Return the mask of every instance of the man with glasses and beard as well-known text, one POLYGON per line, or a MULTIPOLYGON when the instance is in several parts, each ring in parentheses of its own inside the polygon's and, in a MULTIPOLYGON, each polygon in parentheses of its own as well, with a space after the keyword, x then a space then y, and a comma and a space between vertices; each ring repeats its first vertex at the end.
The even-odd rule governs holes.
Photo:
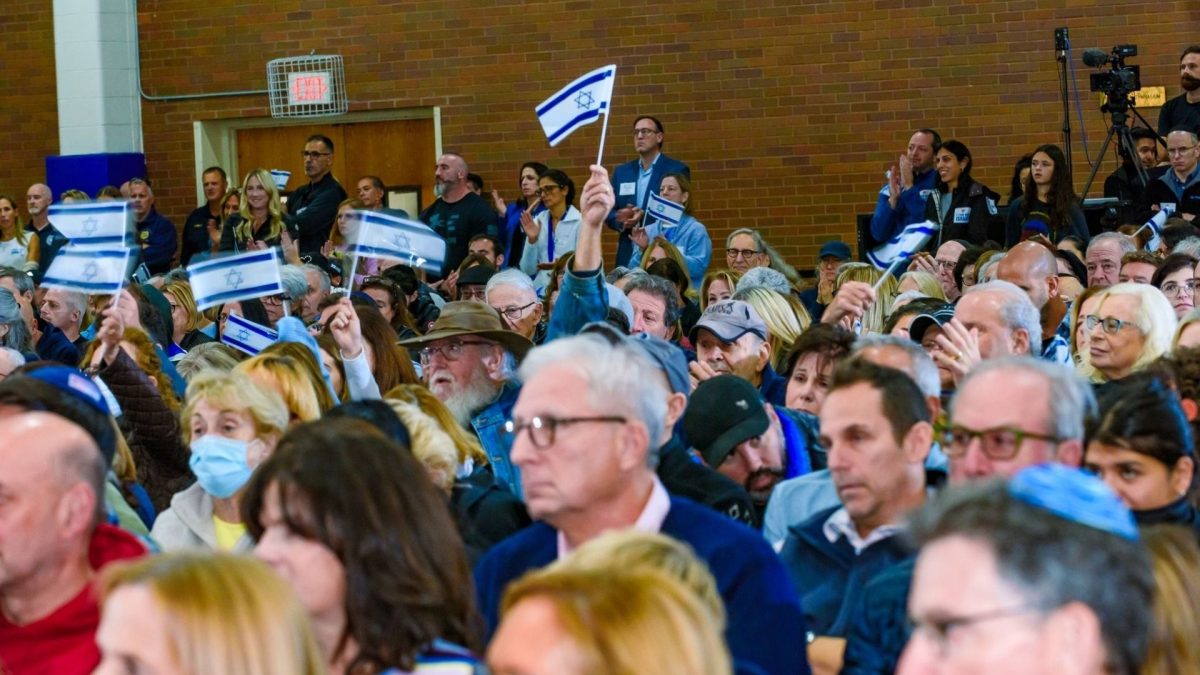
POLYGON ((1200 45, 1190 45, 1183 50, 1180 59, 1180 72, 1181 86, 1184 90, 1183 94, 1166 102, 1160 110, 1158 125, 1158 134, 1164 137, 1172 130, 1181 127, 1200 132, 1200 45))

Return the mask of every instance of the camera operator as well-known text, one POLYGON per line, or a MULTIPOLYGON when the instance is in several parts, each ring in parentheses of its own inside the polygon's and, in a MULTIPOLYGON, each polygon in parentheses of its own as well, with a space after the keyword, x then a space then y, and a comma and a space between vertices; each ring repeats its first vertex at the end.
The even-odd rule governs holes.
POLYGON ((1200 131, 1200 45, 1191 45, 1184 49, 1180 58, 1180 79, 1184 93, 1166 102, 1160 110, 1158 125, 1158 133, 1165 137, 1171 130, 1182 127, 1196 132, 1200 131))
POLYGON ((1200 158, 1200 146, 1196 132, 1188 128, 1177 128, 1170 131, 1166 136, 1170 168, 1148 185, 1146 192, 1146 203, 1151 211, 1166 210, 1173 215, 1180 216, 1190 221, 1200 214, 1200 170, 1196 170, 1200 158))
POLYGON ((1169 169, 1159 166, 1157 141, 1155 133, 1150 129, 1140 126, 1130 129, 1137 157, 1133 158, 1129 157, 1122 146, 1118 145, 1118 150, 1122 160, 1122 165, 1106 178, 1104 184, 1104 196, 1119 199, 1121 203, 1118 215, 1118 223, 1141 223, 1151 217, 1145 196, 1147 187, 1141 183, 1134 163, 1137 162, 1146 171, 1149 182, 1153 182, 1169 169))

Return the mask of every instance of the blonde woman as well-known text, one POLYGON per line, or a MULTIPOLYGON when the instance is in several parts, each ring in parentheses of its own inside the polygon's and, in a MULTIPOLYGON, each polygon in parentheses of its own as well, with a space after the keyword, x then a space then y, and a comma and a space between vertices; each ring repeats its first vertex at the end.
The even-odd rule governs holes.
POLYGON ((201 329, 213 325, 197 309, 189 282, 184 281, 171 281, 164 284, 161 290, 170 305, 172 325, 171 359, 176 360, 198 345, 213 342, 213 338, 201 329))
POLYGON ((152 538, 166 551, 197 549, 248 551, 253 545, 246 533, 239 508, 242 493, 255 468, 271 455, 288 426, 288 410, 281 397, 274 391, 263 387, 244 374, 211 372, 198 375, 188 387, 185 406, 181 416, 184 441, 190 445, 190 466, 197 479, 193 485, 174 495, 167 510, 160 514, 151 532, 152 538))
POLYGON ((771 366, 778 372, 782 372, 787 362, 787 357, 795 341, 812 322, 802 305, 794 306, 783 296, 775 291, 762 287, 748 287, 734 293, 733 298, 744 301, 751 305, 763 320, 768 330, 768 342, 771 346, 771 366))
MULTIPOLYGON (((317 366, 306 363, 303 358, 294 353, 286 354, 277 349, 271 352, 265 351, 238 364, 233 371, 244 374, 261 386, 276 393, 287 406, 290 424, 313 421, 320 418, 322 414, 334 405, 333 395, 327 386, 318 386, 311 371, 317 366)), ((315 357, 308 355, 315 363, 315 357)), ((300 349, 307 349, 300 344, 300 349)))
MULTIPOLYGON (((898 283, 895 278, 890 276, 876 289, 876 300, 866 310, 859 321, 845 327, 860 335, 882 332, 887 317, 891 312, 893 300, 898 293, 898 283)), ((881 279, 882 273, 871 265, 866 263, 855 262, 841 265, 835 285, 839 290, 846 282, 853 281, 873 286, 881 279)))
POLYGON ((26 270, 36 269, 40 250, 38 236, 29 236, 21 220, 16 201, 7 195, 0 195, 0 265, 26 270))
POLYGON ((131 563, 113 564, 105 570, 98 585, 104 609, 96 637, 102 659, 94 674, 117 675, 133 672, 174 673, 180 675, 271 675, 275 673, 323 675, 325 667, 306 614, 289 585, 259 561, 248 557, 191 553, 156 556, 131 563))
POLYGON ((238 214, 228 219, 222 229, 220 251, 234 251, 261 250, 283 244, 283 237, 291 226, 290 216, 285 216, 279 195, 270 172, 260 167, 250 171, 244 179, 238 214))
POLYGON ((582 570, 554 567, 532 573, 511 584, 504 594, 502 619, 486 656, 491 671, 500 673, 551 672, 561 675, 648 673, 660 675, 727 675, 732 672, 730 656, 710 608, 680 581, 663 572, 649 569, 626 570, 615 567, 602 570, 582 570), (528 642, 538 638, 541 649, 529 649, 528 642))
POLYGON ((1181 317, 1172 342, 1172 354, 1183 348, 1192 348, 1200 346, 1200 309, 1193 309, 1181 317))
POLYGON ((913 291, 917 291, 926 297, 935 298, 947 302, 944 291, 937 277, 927 272, 913 270, 901 275, 898 282, 897 294, 913 291))

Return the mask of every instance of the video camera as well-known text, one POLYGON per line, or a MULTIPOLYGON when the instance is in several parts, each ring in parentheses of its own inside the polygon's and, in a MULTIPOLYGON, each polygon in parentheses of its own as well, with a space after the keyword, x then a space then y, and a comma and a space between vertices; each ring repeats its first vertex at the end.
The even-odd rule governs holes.
POLYGON ((1115 45, 1109 54, 1099 49, 1086 49, 1083 54, 1083 61, 1088 67, 1101 68, 1109 64, 1109 71, 1090 74, 1090 91, 1106 93, 1110 98, 1122 100, 1141 88, 1140 79, 1140 66, 1135 65, 1127 66, 1124 58, 1138 55, 1138 49, 1135 44, 1115 45))

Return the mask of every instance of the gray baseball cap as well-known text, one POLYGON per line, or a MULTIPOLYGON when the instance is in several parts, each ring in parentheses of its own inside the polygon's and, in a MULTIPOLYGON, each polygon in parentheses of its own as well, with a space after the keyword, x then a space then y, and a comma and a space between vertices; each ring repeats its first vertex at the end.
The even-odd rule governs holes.
POLYGON ((712 304, 705 311, 688 336, 695 344, 699 329, 706 329, 724 343, 731 343, 747 333, 753 333, 765 341, 768 333, 766 325, 754 308, 744 301, 731 299, 712 304))

